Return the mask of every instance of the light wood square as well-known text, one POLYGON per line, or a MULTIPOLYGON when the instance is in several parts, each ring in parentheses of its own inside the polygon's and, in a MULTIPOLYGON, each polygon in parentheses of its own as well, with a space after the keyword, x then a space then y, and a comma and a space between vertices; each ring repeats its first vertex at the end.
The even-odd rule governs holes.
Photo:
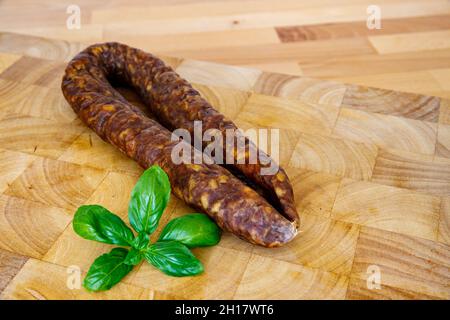
POLYGON ((370 289, 367 281, 361 279, 355 278, 351 278, 349 284, 347 292, 346 299, 353 300, 436 300, 437 297, 419 292, 393 287, 387 285, 383 285, 378 288, 374 288, 370 283, 370 289))
POLYGON ((248 253, 216 246, 214 247, 194 249, 194 253, 204 266, 205 270, 203 274, 197 276, 180 278, 172 277, 165 275, 147 262, 143 263, 138 271, 129 279, 128 283, 135 285, 153 289, 153 290, 162 291, 182 297, 185 299, 231 299, 238 285, 250 256, 248 253))
POLYGON ((77 117, 65 99, 60 89, 50 88, 5 80, 0 79, 0 95, 2 98, 0 101, 0 109, 6 113, 11 114, 17 114, 45 119, 54 120, 63 123, 68 123, 73 121, 77 117))
POLYGON ((338 107, 341 105, 346 89, 346 85, 342 83, 315 79, 307 77, 301 77, 277 73, 263 72, 255 84, 253 90, 258 93, 285 98, 301 99, 301 100, 316 104, 324 104, 338 107))
POLYGON ((450 195, 450 161, 446 158, 434 158, 429 156, 393 150, 387 151, 383 150, 379 152, 373 172, 372 181, 378 183, 404 188, 415 190, 425 193, 446 196, 450 195))
POLYGON ((8 251, 0 249, 0 294, 7 285, 19 271, 23 265, 28 259, 27 257, 8 251))
POLYGON ((314 171, 321 172, 338 176, 362 180, 368 180, 371 176, 377 153, 377 147, 371 144, 367 144, 317 135, 301 134, 298 142, 290 159, 289 166, 314 171))
POLYGON ((240 113, 237 119, 260 125, 264 127, 279 128, 287 129, 306 133, 327 135, 331 134, 340 108, 329 105, 318 105, 297 100, 291 100, 257 94, 252 94, 240 113))
POLYGON ((193 86, 196 90, 200 92, 201 96, 205 98, 213 107, 228 118, 232 120, 236 117, 250 96, 250 92, 237 90, 233 89, 220 87, 210 86, 199 84, 193 84, 193 86))
POLYGON ((115 246, 84 239, 75 233, 73 229, 72 223, 71 221, 65 230, 51 246, 48 251, 40 260, 41 260, 67 267, 72 266, 77 266, 83 272, 87 272, 95 259, 101 255, 110 252, 115 246))
POLYGON ((28 154, 13 151, 5 150, 0 149, 0 193, 7 189, 8 186, 27 168, 36 157, 28 154))
POLYGON ((343 99, 342 106, 368 112, 399 116, 419 120, 437 122, 439 113, 440 98, 412 93, 408 93, 389 90, 355 85, 347 85, 348 88, 343 99))
POLYGON ((85 128, 78 125, 64 123, 22 115, 15 114, 13 115, 8 115, 0 119, 0 146, 5 149, 20 151, 45 157, 54 159, 60 156, 82 132, 85 128))
POLYGON ((441 99, 439 115, 439 123, 443 124, 450 125, 450 100, 448 99, 441 99))
MULTIPOLYGON (((70 42, 62 40, 50 39, 42 37, 36 37, 28 35, 15 33, 9 33, 5 32, 1 34, 2 41, 0 44, 0 51, 4 52, 8 52, 19 55, 23 55, 38 58, 53 60, 69 61, 78 53, 86 47, 86 44, 74 42, 70 42)), ((42 19, 48 21, 51 20, 48 15, 40 15, 42 19)))
POLYGON ((447 244, 448 245, 450 245, 450 197, 443 197, 441 203, 440 214, 439 225, 438 234, 438 238, 437 240, 447 244))
POLYGON ((439 219, 440 197, 418 193, 414 191, 362 181, 356 181, 349 179, 343 179, 339 188, 332 212, 332 217, 339 220, 382 229, 432 240, 436 240, 439 219))
POLYGON ((443 157, 450 158, 450 125, 439 124, 438 129, 436 148, 436 155, 440 157, 443 157))
POLYGON ((434 123, 393 116, 371 113, 344 108, 342 108, 335 126, 333 133, 334 136, 363 143, 371 143, 383 148, 396 149, 425 154, 434 154, 435 148, 437 125, 434 123))
MULTIPOLYGON (((72 280, 71 276, 75 277, 76 273, 72 269, 42 261, 30 259, 18 274, 3 292, 0 297, 1 299, 28 300, 63 300, 67 299, 82 300, 90 299, 91 300, 125 300, 127 299, 148 300, 153 298, 154 292, 150 290, 128 285, 122 282, 118 284, 109 291, 97 292, 89 292, 82 287, 78 288, 73 285, 78 283, 72 280)), ((85 274, 81 274, 81 283, 85 274)))
POLYGON ((40 202, 49 205, 67 209, 73 213, 81 204, 83 204, 94 191, 105 176, 105 172, 101 170, 77 165, 62 161, 38 158, 15 180, 5 192, 6 194, 40 202))
POLYGON ((18 55, 7 53, 0 52, 0 73, 2 73, 4 71, 18 60, 19 60, 21 56, 19 55, 18 55))
POLYGON ((192 60, 185 60, 176 68, 176 72, 180 74, 184 78, 191 82, 207 85, 229 88, 246 91, 250 91, 261 73, 261 71, 256 69, 237 67, 215 63, 192 60))
POLYGON ((301 223, 299 230, 299 234, 290 242, 281 247, 270 250, 262 247, 255 247, 253 253, 264 257, 275 259, 332 272, 339 274, 349 274, 351 270, 354 255, 359 232, 359 226, 353 224, 341 222, 304 213, 300 211, 301 223))
POLYGON ((23 56, 6 70, 0 74, 0 78, 3 79, 25 83, 60 89, 63 75, 66 67, 66 63, 61 61, 55 61, 47 60, 25 56, 23 56))
POLYGON ((70 221, 70 214, 65 210, 41 204, 36 202, 8 196, 2 195, 0 198, 0 248, 14 252, 23 255, 38 258, 43 256, 58 237, 70 221))
POLYGON ((234 299, 294 299, 344 299, 348 281, 347 277, 319 270, 256 255, 252 255, 236 293, 234 299))
POLYGON ((293 188, 296 207, 298 212, 301 214, 311 214, 324 217, 329 217, 331 213, 332 208, 341 178, 333 175, 301 169, 297 169, 288 167, 286 169, 290 181, 293 188))
POLYGON ((115 147, 104 141, 94 132, 90 131, 82 133, 58 159, 61 160, 81 165, 85 165, 96 168, 127 172, 136 175, 140 175, 144 170, 133 160, 129 158, 115 147))
POLYGON ((441 243, 367 227, 362 227, 356 251, 352 272, 352 276, 366 281, 368 276, 372 274, 368 269, 371 265, 378 267, 381 275, 381 286, 385 285, 419 293, 439 297, 437 298, 449 299, 450 295, 450 274, 449 270, 450 260, 450 247, 441 243))

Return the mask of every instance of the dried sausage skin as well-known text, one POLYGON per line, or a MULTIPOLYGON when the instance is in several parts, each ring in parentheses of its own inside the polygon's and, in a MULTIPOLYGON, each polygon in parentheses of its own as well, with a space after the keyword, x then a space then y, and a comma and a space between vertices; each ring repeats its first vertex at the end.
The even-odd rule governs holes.
POLYGON ((219 113, 203 99, 197 91, 161 60, 150 54, 118 43, 105 43, 91 46, 82 51, 68 63, 62 83, 62 90, 65 98, 84 123, 94 131, 104 140, 115 146, 122 152, 139 163, 144 169, 154 164, 161 166, 168 175, 174 194, 195 208, 206 213, 217 222, 220 227, 252 243, 268 247, 279 246, 291 240, 296 234, 299 221, 295 208, 292 189, 286 174, 281 168, 277 174, 269 176, 258 175, 262 164, 246 165, 236 165, 236 169, 251 180, 269 190, 276 196, 283 210, 282 215, 263 197, 223 167, 216 164, 176 164, 171 160, 172 150, 179 141, 171 141, 171 131, 175 128, 184 128, 191 131, 193 120, 203 120, 205 130, 211 128, 222 130, 236 126, 219 113), (133 87, 157 119, 157 121, 146 116, 141 110, 130 103, 119 94, 108 81, 112 78, 117 78, 133 87))

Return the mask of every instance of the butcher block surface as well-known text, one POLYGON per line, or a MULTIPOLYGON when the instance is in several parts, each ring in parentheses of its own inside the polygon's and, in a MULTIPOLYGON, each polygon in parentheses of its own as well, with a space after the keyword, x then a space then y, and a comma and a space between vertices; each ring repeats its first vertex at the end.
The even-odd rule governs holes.
MULTIPOLYGON (((208 101, 242 128, 280 128, 280 161, 291 179, 302 224, 297 238, 283 248, 269 249, 253 246, 225 232, 218 246, 193 250, 205 267, 205 273, 197 277, 177 278, 166 276, 148 264, 141 264, 113 289, 102 293, 90 293, 76 285, 72 277, 79 268, 83 277, 95 257, 112 249, 107 245, 85 240, 73 233, 71 222, 76 208, 84 204, 100 204, 126 219, 129 195, 142 170, 137 164, 100 139, 79 120, 62 96, 60 82, 67 61, 85 46, 81 44, 6 33, 0 35, 0 298, 7 299, 450 299, 450 101, 443 98, 360 86, 187 59, 161 57, 194 85, 208 101), (368 280, 374 270, 379 273, 380 285, 368 280)), ((173 218, 194 211, 173 196, 162 218, 161 225, 173 218)))

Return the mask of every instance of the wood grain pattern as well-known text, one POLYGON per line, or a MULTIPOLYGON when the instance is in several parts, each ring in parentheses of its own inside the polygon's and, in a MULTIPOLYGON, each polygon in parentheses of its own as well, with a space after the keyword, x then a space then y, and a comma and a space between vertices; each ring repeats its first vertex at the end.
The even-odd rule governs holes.
MULTIPOLYGON (((368 87, 366 91, 371 91, 377 87, 383 91, 391 92, 400 91, 399 97, 391 102, 393 106, 397 105, 399 101, 413 97, 413 101, 409 101, 408 104, 404 105, 405 110, 390 108, 378 108, 378 112, 382 113, 385 112, 389 114, 391 112, 400 113, 404 113, 406 117, 410 117, 404 111, 408 110, 412 112, 412 117, 418 116, 419 117, 424 116, 424 118, 434 122, 432 117, 433 113, 424 115, 418 114, 414 114, 415 111, 423 112, 425 110, 410 110, 409 103, 415 106, 419 100, 425 101, 424 105, 428 105, 429 102, 439 102, 440 98, 434 97, 435 96, 445 97, 446 93, 441 90, 439 82, 432 74, 430 70, 417 70, 405 72, 391 72, 372 74, 344 77, 338 77, 334 80, 353 84, 362 87, 368 87), (383 83, 380 82, 383 78, 383 83)), ((371 103, 369 99, 363 103, 371 103)), ((374 106, 376 106, 376 100, 374 100, 374 106)))
POLYGON ((439 117, 439 123, 450 125, 450 100, 446 99, 442 99, 441 101, 439 117))
POLYGON ((111 32, 111 30, 105 30, 103 37, 104 40, 113 41, 122 41, 132 46, 138 47, 144 50, 162 52, 168 51, 196 49, 200 46, 204 49, 228 46, 237 47, 248 44, 249 38, 251 38, 253 44, 278 44, 279 40, 274 29, 270 28, 259 28, 257 29, 231 30, 203 32, 197 32, 177 34, 137 34, 136 30, 132 30, 126 29, 119 32, 111 32))
POLYGON ((0 293, 1 293, 14 276, 17 274, 27 260, 28 258, 24 256, 8 251, 0 249, 0 293))
POLYGON ((439 31, 418 32, 396 35, 372 36, 368 39, 371 43, 380 54, 404 52, 450 48, 450 30, 437 30, 439 31))
POLYGON ((437 125, 430 122, 419 121, 398 117, 359 111, 346 108, 342 108, 333 131, 333 135, 340 138, 376 145, 381 148, 402 150, 426 154, 434 154, 437 129, 437 125))
POLYGON ((285 99, 256 94, 252 94, 241 110, 237 117, 237 122, 244 121, 257 124, 263 127, 280 128, 297 131, 305 133, 330 135, 337 118, 339 108, 328 105, 319 105, 295 100, 285 99), (286 123, 286 114, 291 118, 292 122, 286 123))
POLYGON ((450 158, 450 125, 439 124, 438 129, 436 148, 436 155, 440 157, 443 157, 450 158))
POLYGON ((338 176, 364 180, 368 180, 371 176, 377 153, 377 148, 373 145, 354 142, 350 141, 316 135, 301 134, 299 141, 296 146, 291 158, 289 165, 296 168, 306 169, 338 176))
POLYGON ((72 289, 66 284, 69 282, 67 268, 53 264, 34 259, 29 259, 25 265, 0 296, 1 299, 28 300, 47 300, 78 299, 83 300, 87 299, 100 300, 134 299, 141 300, 148 300, 152 298, 154 294, 151 290, 125 284, 126 283, 119 283, 114 290, 106 291, 98 293, 91 293, 85 290, 81 287, 72 289))
POLYGON ((5 53, 0 53, 0 73, 7 69, 10 66, 17 61, 20 57, 20 55, 17 55, 5 53))
POLYGON ((46 60, 29 57, 22 57, 0 74, 1 79, 17 81, 24 83, 38 85, 60 89, 61 81, 66 65, 65 63, 61 62, 46 60))
POLYGON ((285 98, 296 98, 315 103, 325 104, 335 106, 340 106, 346 90, 346 86, 341 83, 329 81, 320 81, 316 79, 305 77, 298 77, 284 74, 264 72, 259 77, 254 86, 253 90, 258 93, 285 98))
POLYGON ((324 217, 330 217, 331 211, 341 179, 340 177, 330 175, 325 173, 287 167, 286 170, 290 179, 293 188, 297 211, 305 214, 309 214, 324 217))
POLYGON ((353 108, 358 110, 400 116, 413 119, 437 122, 438 118, 440 98, 426 96, 410 93, 403 93, 394 91, 375 88, 369 88, 353 85, 348 85, 342 101, 342 106, 353 108))
POLYGON ((450 197, 443 197, 442 199, 440 211, 439 229, 438 230, 437 240, 447 244, 448 245, 450 245, 450 197))
POLYGON ((222 113, 230 119, 234 120, 245 104, 250 96, 250 93, 247 91, 243 91, 226 88, 221 88, 217 87, 198 84, 194 84, 193 87, 200 92, 200 93, 214 108, 222 113))
MULTIPOLYGON (((354 76, 368 74, 381 75, 373 80, 374 86, 400 90, 388 82, 391 72, 403 73, 405 77, 411 70, 425 70, 448 67, 448 57, 429 57, 444 49, 439 49, 446 41, 439 32, 448 32, 449 3, 445 0, 383 1, 378 3, 383 13, 382 29, 368 29, 366 25, 367 16, 366 9, 372 3, 368 0, 347 0, 336 2, 320 0, 313 4, 294 1, 252 0, 243 2, 231 1, 193 1, 180 0, 143 2, 139 0, 109 3, 106 8, 103 1, 83 1, 82 30, 67 30, 64 22, 67 17, 64 4, 57 5, 46 1, 39 6, 39 15, 32 4, 20 2, 21 10, 17 11, 17 3, 3 0, 0 9, 0 47, 2 51, 53 59, 67 59, 82 49, 78 43, 73 45, 67 40, 121 41, 158 53, 170 52, 180 57, 192 57, 233 64, 251 65, 267 71, 300 74, 304 66, 308 77, 329 74, 331 78, 341 77, 350 72, 354 76), (414 32, 419 35, 426 32, 425 41, 390 42, 389 51, 407 51, 404 58, 378 53, 367 39, 380 36, 413 37, 414 32), (32 34, 59 39, 29 38, 32 34), (12 36, 7 30, 25 34, 12 36), (381 58, 385 63, 375 62, 371 58, 381 58), (362 58, 354 57, 363 54, 371 57, 362 58), (288 43, 282 41, 302 40, 288 43), (277 40, 276 29, 281 40, 277 40)), ((427 94, 449 97, 449 89, 441 90, 439 83, 423 84, 432 88, 427 94)), ((416 93, 422 93, 419 83, 416 93)))
POLYGON ((409 236, 402 235, 381 230, 363 227, 361 231, 357 246, 353 267, 352 276, 366 281, 367 273, 367 268, 371 265, 375 265, 379 267, 381 272, 381 286, 385 285, 441 298, 448 299, 450 295, 450 289, 448 285, 450 280, 450 247, 446 245, 431 241, 409 236), (411 248, 415 249, 411 253, 411 248))
POLYGON ((67 125, 67 123, 60 123, 55 121, 18 114, 9 114, 0 119, 0 144, 2 148, 50 158, 56 158, 60 156, 85 129, 86 128, 76 125, 67 125))
POLYGON ((70 42, 62 40, 48 39, 41 37, 31 37, 27 35, 21 35, 13 33, 4 32, 0 32, 0 51, 20 55, 24 55, 32 57, 53 60, 62 60, 67 61, 69 60, 87 45, 75 42, 70 42))
POLYGON ((76 114, 74 113, 61 94, 59 89, 56 89, 5 80, 0 80, 0 94, 2 98, 0 102, 0 110, 6 114, 17 114, 44 119, 53 120, 62 123, 72 122, 76 118, 76 114))
POLYGON ((261 73, 261 70, 236 67, 231 67, 223 65, 206 62, 203 62, 191 60, 185 60, 175 69, 181 76, 189 81, 196 83, 214 85, 214 86, 230 88, 240 90, 249 91, 253 86, 261 73))
MULTIPOLYGON (((273 43, 274 29, 249 27, 243 16, 221 16, 212 20, 225 30, 219 32, 205 23, 197 33, 177 25, 167 31, 180 30, 169 39, 211 39, 211 43, 193 47, 188 42, 161 40, 162 59, 196 81, 194 85, 211 103, 243 129, 278 127, 280 131, 280 161, 291 179, 298 209, 303 218, 300 235, 287 247, 265 251, 224 232, 219 246, 194 250, 205 266, 205 275, 189 278, 170 278, 147 264, 138 267, 118 286, 106 293, 90 294, 83 290, 67 290, 67 266, 78 266, 84 272, 98 255, 109 250, 110 246, 82 239, 74 233, 70 224, 74 210, 81 204, 101 204, 126 220, 130 192, 142 170, 90 132, 64 103, 59 91, 60 73, 66 61, 82 48, 84 44, 1 32, 3 25, 23 31, 28 28, 5 13, 4 8, 17 7, 16 1, 6 0, 0 3, 0 51, 16 57, 0 75, 0 197, 7 208, 0 210, 0 260, 8 261, 5 275, 0 277, 6 287, 1 299, 82 299, 164 299, 223 298, 388 299, 449 299, 449 230, 450 160, 446 155, 447 143, 446 126, 450 125, 449 48, 378 54, 364 35, 348 36, 345 27, 354 23, 343 20, 336 21, 326 36, 323 10, 341 10, 355 22, 357 5, 365 12, 367 0, 353 0, 356 6, 319 0, 312 5, 289 0, 281 4, 273 0, 263 0, 269 6, 306 6, 307 18, 303 23, 316 26, 318 39, 286 43, 273 43), (366 278, 368 265, 381 266, 381 290, 374 291, 367 288, 366 278), (216 63, 191 61, 188 56, 202 57, 216 63), (333 77, 361 84, 356 86, 335 82, 333 77), (238 63, 242 66, 230 67, 217 62, 238 63), (2 258, 2 249, 16 256, 2 258), (301 76, 280 74, 281 69, 301 76), (330 80, 312 79, 313 74, 330 80), (412 90, 408 94, 394 90, 412 90), (231 43, 233 34, 240 37, 231 43), (387 90, 366 87, 381 86, 387 90)), ((441 15, 447 3, 443 0, 426 3, 416 0, 412 6, 419 17, 401 18, 412 14, 405 7, 406 0, 396 0, 396 4, 382 0, 382 12, 395 15, 391 25, 397 25, 401 34, 423 31, 445 30, 447 21, 423 18, 439 7, 441 15)), ((133 39, 158 53, 158 42, 143 42, 147 35, 163 31, 162 26, 179 22, 169 19, 152 30, 143 29, 132 35, 129 28, 142 23, 112 23, 124 41, 133 39)), ((154 241, 162 227, 171 219, 195 211, 173 196, 157 230, 151 237, 154 241)), ((52 36, 58 35, 61 20, 51 20, 52 12, 44 1, 36 19, 29 23, 48 29, 52 36)), ((259 0, 248 0, 252 6, 217 1, 219 10, 250 10, 259 0)), ((90 10, 105 10, 95 0, 83 5, 83 24, 90 25, 90 10)), ((135 7, 135 2, 116 0, 109 8, 115 13, 135 7)), ((178 0, 156 0, 152 9, 169 6, 165 14, 178 7, 178 0)), ((132 103, 144 107, 131 91, 119 87, 119 92, 132 103)), ((271 11, 261 23, 281 24, 279 13, 271 11)), ((186 11, 200 5, 188 0, 182 0, 186 11)), ((372 34, 395 32, 387 25, 372 34)), ((250 24, 257 23, 257 15, 250 13, 250 24)), ((22 17, 32 12, 23 4, 22 17)), ((281 16, 292 20, 300 8, 292 16, 285 12, 281 16)), ((186 21, 194 29, 194 17, 186 21)), ((204 9, 189 13, 201 16, 204 9)), ((148 8, 149 4, 140 1, 140 7, 148 8)), ((96 34, 87 32, 86 38, 96 34)))
POLYGON ((356 181, 349 179, 343 179, 338 190, 332 212, 332 217, 339 220, 362 225, 378 228, 403 234, 410 235, 432 240, 437 240, 437 233, 439 217, 440 203, 440 197, 422 194, 408 190, 361 181, 356 181))
POLYGON ((293 241, 282 247, 275 250, 270 251, 255 247, 253 251, 254 254, 269 258, 288 262, 304 266, 345 275, 350 273, 359 232, 359 226, 313 215, 303 214, 301 218, 302 224, 299 234, 293 241))
POLYGON ((398 19, 383 19, 381 29, 368 29, 366 21, 357 21, 338 23, 332 23, 309 25, 304 25, 285 27, 279 27, 275 28, 279 37, 282 42, 292 42, 344 38, 361 36, 380 35, 399 33, 407 33, 423 31, 445 30, 450 28, 450 20, 448 15, 439 15, 435 16, 423 16, 398 19))
POLYGON ((345 298, 342 294, 343 290, 348 284, 348 278, 323 271, 259 256, 252 255, 240 284, 234 297, 236 299, 340 299, 345 298), (272 274, 270 278, 266 277, 267 274, 272 274))
POLYGON ((73 212, 79 206, 89 197, 103 179, 106 173, 101 170, 77 165, 66 162, 40 158, 38 158, 25 170, 23 174, 14 181, 5 192, 5 194, 33 200, 46 204, 67 209, 73 212))
MULTIPOLYGON (((380 55, 373 52, 359 52, 355 50, 352 55, 349 51, 346 55, 340 56, 335 56, 330 53, 327 56, 323 55, 319 64, 313 57, 301 64, 301 68, 306 76, 332 80, 336 78, 355 76, 362 76, 376 74, 385 74, 433 69, 450 68, 449 58, 450 54, 450 49, 440 49, 436 50, 413 52, 405 52, 380 55)), ((380 80, 376 83, 376 87, 391 89, 384 87, 384 81, 380 80)), ((325 42, 331 45, 330 41, 325 42)))
POLYGON ((5 195, 0 195, 0 228, 2 231, 0 235, 0 248, 26 256, 40 258, 46 253, 52 244, 59 236, 70 221, 70 214, 64 210, 35 202, 5 195))
POLYGON ((35 158, 35 157, 27 154, 6 150, 0 149, 0 193, 7 189, 10 184, 28 167, 35 158))
POLYGON ((153 289, 159 291, 174 292, 185 299, 215 299, 219 298, 227 299, 231 299, 236 290, 250 256, 248 253, 216 246, 209 248, 202 248, 194 250, 194 254, 201 260, 205 268, 205 272, 201 275, 190 278, 177 278, 166 276, 149 264, 142 264, 137 272, 132 275, 127 283, 153 289), (222 263, 225 261, 233 261, 233 263, 222 263))
POLYGON ((119 151, 110 144, 104 141, 94 133, 90 132, 85 132, 78 137, 66 150, 58 159, 64 161, 96 168, 103 169, 128 172, 134 174, 140 174, 143 170, 138 164, 119 151))
MULTIPOLYGON (((322 61, 327 59, 331 56, 338 57, 347 57, 353 55, 366 55, 376 53, 367 38, 346 38, 344 39, 334 39, 326 41, 316 41, 282 44, 277 46, 273 45, 250 45, 243 47, 223 47, 200 50, 181 50, 166 52, 164 54, 180 56, 191 59, 238 65, 261 63, 274 63, 285 62, 295 60, 303 67, 313 62, 317 65, 317 61, 322 61)), ((305 75, 315 77, 312 75, 306 74, 305 75)))
POLYGON ((446 159, 441 158, 433 161, 428 157, 417 154, 387 151, 383 151, 378 154, 371 181, 378 183, 415 190, 426 193, 438 195, 450 195, 450 162, 446 159))
POLYGON ((347 294, 346 298, 352 300, 434 300, 438 299, 438 297, 431 295, 426 294, 419 292, 392 287, 387 285, 383 285, 378 289, 369 289, 367 285, 367 281, 361 279, 355 278, 351 278, 349 282, 347 294))

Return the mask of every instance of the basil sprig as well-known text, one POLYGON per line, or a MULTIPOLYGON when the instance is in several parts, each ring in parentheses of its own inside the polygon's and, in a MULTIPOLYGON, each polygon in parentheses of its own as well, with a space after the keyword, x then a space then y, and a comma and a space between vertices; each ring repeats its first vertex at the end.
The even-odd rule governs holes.
POLYGON ((150 243, 149 237, 156 229, 170 197, 170 183, 167 175, 159 166, 152 166, 143 173, 132 191, 129 206, 128 215, 131 226, 137 232, 136 236, 120 217, 112 213, 100 205, 86 205, 79 207, 75 214, 72 225, 75 232, 80 236, 86 239, 130 248, 113 248, 109 253, 99 256, 91 266, 83 282, 83 286, 90 291, 99 291, 108 290, 123 279, 130 271, 144 259, 167 275, 180 277, 197 275, 204 271, 203 265, 193 254, 189 248, 216 245, 220 240, 220 230, 214 222, 205 215, 197 213, 187 215, 171 220, 164 228, 158 240, 154 243, 150 243))

